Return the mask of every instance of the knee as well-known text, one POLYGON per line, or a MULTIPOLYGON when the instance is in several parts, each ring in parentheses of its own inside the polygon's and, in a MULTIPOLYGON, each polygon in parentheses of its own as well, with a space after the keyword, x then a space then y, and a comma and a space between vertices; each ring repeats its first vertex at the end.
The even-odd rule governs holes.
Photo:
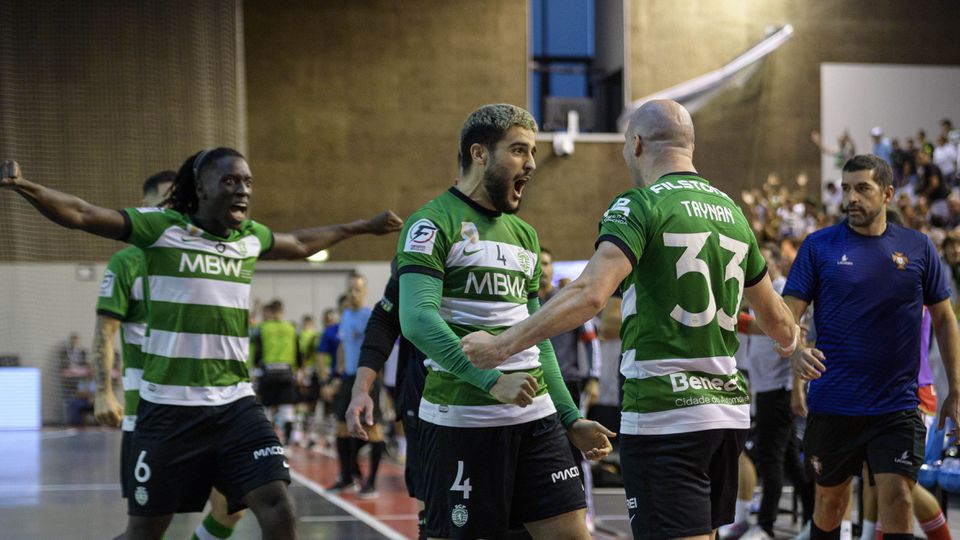
POLYGON ((904 482, 884 487, 880 494, 880 503, 890 507, 908 509, 912 506, 912 501, 911 486, 904 482))
MULTIPOLYGON (((287 523, 292 525, 294 521, 294 507, 286 489, 277 489, 263 495, 257 503, 257 507, 262 511, 257 513, 262 514, 275 523, 287 523)), ((239 520, 239 516, 235 519, 239 520)))
POLYGON ((824 492, 817 491, 815 504, 818 511, 822 512, 823 515, 835 517, 836 516, 842 516, 846 508, 847 498, 846 492, 842 493, 824 492))

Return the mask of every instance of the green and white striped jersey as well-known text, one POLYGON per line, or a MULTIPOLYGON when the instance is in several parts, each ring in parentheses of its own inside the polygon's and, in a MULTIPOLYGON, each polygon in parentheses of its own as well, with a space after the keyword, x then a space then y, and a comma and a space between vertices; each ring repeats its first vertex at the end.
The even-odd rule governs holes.
POLYGON ((110 258, 101 283, 96 309, 98 314, 112 317, 121 321, 121 348, 123 364, 124 414, 122 431, 134 431, 140 397, 139 393, 143 370, 143 362, 141 347, 146 330, 147 314, 147 302, 144 297, 143 278, 145 274, 145 261, 143 252, 138 247, 130 246, 119 251, 110 258))
POLYGON ((739 345, 736 333, 737 318, 744 287, 756 284, 765 274, 766 267, 749 224, 736 204, 725 194, 691 172, 666 175, 646 189, 632 189, 618 196, 600 219, 598 244, 606 240, 620 247, 634 267, 622 284, 621 372, 625 377, 621 432, 629 434, 667 434, 726 428, 749 428, 749 394, 743 375, 737 370, 734 355, 739 345))
POLYGON ((141 248, 145 255, 149 303, 148 328, 142 347, 145 364, 140 394, 142 399, 161 404, 196 406, 209 406, 226 404, 254 394, 249 378, 246 362, 249 348, 248 321, 250 286, 256 259, 272 247, 273 235, 267 227, 249 220, 223 238, 212 235, 192 224, 188 216, 170 209, 136 208, 123 211, 130 221, 130 234, 126 241, 141 248))
MULTIPOLYGON (((483 208, 455 188, 451 188, 416 211, 407 221, 398 244, 398 273, 418 272, 442 279, 441 317, 459 338, 480 329, 497 334, 529 317, 527 301, 537 295, 540 274, 539 243, 535 230, 515 215, 503 214, 483 208)), ((499 402, 492 395, 453 375, 429 358, 424 361, 429 368, 419 412, 420 418, 433 424, 456 427, 481 427, 519 424, 548 416, 556 411, 544 382, 539 347, 533 346, 511 357, 498 368, 502 371, 528 371, 539 381, 539 388, 533 404, 524 408, 499 402)))

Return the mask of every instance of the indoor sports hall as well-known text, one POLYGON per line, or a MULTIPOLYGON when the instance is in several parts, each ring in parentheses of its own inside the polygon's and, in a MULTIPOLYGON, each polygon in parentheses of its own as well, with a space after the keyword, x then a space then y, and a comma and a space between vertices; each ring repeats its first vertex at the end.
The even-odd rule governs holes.
POLYGON ((598 539, 700 537, 724 540, 960 538, 960 463, 952 422, 960 413, 960 157, 960 6, 955 1, 785 0, 139 0, 0 0, 0 456, 0 539, 198 538, 411 539, 423 538, 598 539), (700 454, 653 445, 709 430, 735 434, 710 461, 672 475, 677 459, 700 454), (870 230, 919 242, 919 252, 876 246, 877 263, 863 264, 870 230), (654 228, 671 208, 724 234, 654 228), (883 420, 895 411, 920 424, 904 447, 875 443, 905 429, 883 420), (873 428, 805 431, 826 416, 858 418, 873 428), (760 287, 791 312, 776 329, 758 299, 760 287), (863 310, 836 326, 823 295, 852 295, 836 305, 863 310), (813 242, 842 229, 843 235, 815 260, 813 242), (853 361, 830 353, 847 347, 873 351, 853 361), (848 393, 849 414, 823 396, 848 393), (888 299, 910 312, 867 308, 888 299), (811 438, 838 451, 811 450, 811 438), (672 207, 670 195, 695 193, 672 207), (750 237, 731 241, 733 226, 750 237))

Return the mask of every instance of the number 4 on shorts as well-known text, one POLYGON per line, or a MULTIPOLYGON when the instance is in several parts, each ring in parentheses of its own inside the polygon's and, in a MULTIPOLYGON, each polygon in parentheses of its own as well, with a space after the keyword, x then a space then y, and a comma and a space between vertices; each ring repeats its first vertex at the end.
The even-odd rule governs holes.
POLYGON ((464 500, 469 499, 470 492, 472 489, 469 478, 463 478, 464 468, 464 461, 458 461, 458 469, 455 481, 449 490, 454 491, 462 491, 464 500))

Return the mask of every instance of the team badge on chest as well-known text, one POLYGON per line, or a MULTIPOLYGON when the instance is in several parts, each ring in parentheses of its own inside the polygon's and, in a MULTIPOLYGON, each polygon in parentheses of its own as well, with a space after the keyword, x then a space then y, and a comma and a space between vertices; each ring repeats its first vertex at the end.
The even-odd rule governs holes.
POLYGON ((897 266, 897 270, 905 270, 906 265, 910 262, 907 256, 900 252, 894 252, 892 255, 892 260, 897 266))

